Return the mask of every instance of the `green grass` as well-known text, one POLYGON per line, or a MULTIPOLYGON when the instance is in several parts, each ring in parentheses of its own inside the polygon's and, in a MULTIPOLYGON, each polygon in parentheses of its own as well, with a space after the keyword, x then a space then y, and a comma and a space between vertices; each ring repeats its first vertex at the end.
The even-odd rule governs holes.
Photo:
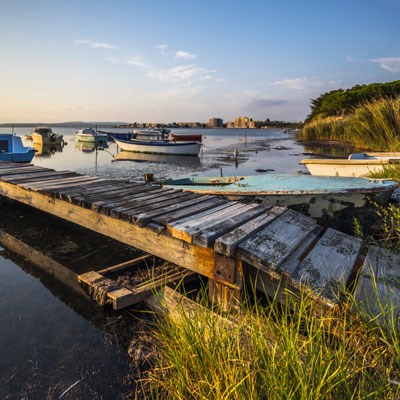
POLYGON ((236 314, 233 322, 227 322, 224 317, 204 307, 198 307, 194 314, 187 315, 183 311, 180 321, 160 320, 154 332, 159 348, 158 365, 148 377, 153 399, 238 399, 398 399, 400 391, 394 381, 399 380, 400 356, 397 328, 385 329, 371 321, 369 316, 360 309, 357 319, 349 310, 357 307, 350 294, 346 306, 340 311, 315 312, 318 308, 317 300, 304 295, 299 298, 288 292, 284 306, 272 302, 266 306, 258 304, 244 308, 236 314))
POLYGON ((332 141, 345 142, 359 148, 366 149, 384 151, 400 151, 400 98, 393 99, 389 98, 382 98, 374 101, 365 102, 355 108, 351 114, 344 118, 324 118, 313 120, 305 125, 298 136, 300 140, 311 141, 332 141))

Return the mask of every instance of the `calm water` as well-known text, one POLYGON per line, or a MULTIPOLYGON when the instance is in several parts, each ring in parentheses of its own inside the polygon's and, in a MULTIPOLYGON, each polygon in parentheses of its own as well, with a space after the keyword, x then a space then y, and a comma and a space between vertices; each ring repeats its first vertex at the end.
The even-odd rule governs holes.
MULTIPOLYGON (((108 328, 118 326, 115 314, 108 315, 97 308, 87 308, 54 281, 48 279, 33 266, 5 251, 0 251, 0 398, 11 399, 57 399, 66 390, 75 384, 62 398, 67 399, 118 399, 131 389, 128 377, 130 369, 126 345, 121 344, 120 332, 115 331, 111 334, 108 328)), ((155 156, 131 155, 134 160, 118 160, 118 149, 115 143, 111 143, 104 149, 83 148, 74 142, 74 128, 54 128, 55 132, 65 135, 66 145, 62 148, 40 149, 32 161, 35 165, 62 170, 72 170, 86 174, 118 179, 130 179, 143 180, 143 173, 153 173, 157 179, 201 175, 257 175, 256 170, 283 172, 306 171, 299 163, 305 149, 281 131, 265 130, 195 130, 204 135, 203 149, 199 157, 172 157, 168 160, 155 156), (236 147, 239 151, 239 158, 235 160, 232 153, 236 147)), ((20 128, 13 130, 20 136, 31 133, 29 128, 20 128)), ((11 132, 11 129, 0 128, 0 132, 11 132)), ((187 132, 194 133, 194 130, 178 130, 183 133, 187 132)))
MULTIPOLYGON (((77 143, 74 139, 74 132, 79 128, 54 128, 53 131, 63 135, 66 143, 64 147, 39 149, 32 162, 36 165, 61 170, 67 169, 86 174, 118 179, 135 179, 142 180, 144 173, 153 173, 157 179, 199 175, 219 176, 222 168, 223 175, 255 175, 257 169, 268 170, 273 169, 277 172, 288 172, 305 171, 305 167, 299 164, 304 148, 293 141, 291 136, 277 130, 188 130, 182 129, 174 131, 180 133, 203 133, 203 146, 199 157, 170 156, 150 155, 123 152, 122 154, 131 158, 130 160, 120 160, 119 149, 114 142, 109 142, 105 149, 96 149, 89 144, 77 143), (239 152, 239 158, 235 160, 232 153, 236 147, 239 152)), ((15 128, 14 132, 23 137, 31 132, 31 128, 15 128)), ((108 131, 127 132, 128 130, 103 128, 108 131)), ((11 128, 0 128, 0 132, 11 132, 11 128)), ((32 141, 24 140, 25 145, 32 145, 32 141)))

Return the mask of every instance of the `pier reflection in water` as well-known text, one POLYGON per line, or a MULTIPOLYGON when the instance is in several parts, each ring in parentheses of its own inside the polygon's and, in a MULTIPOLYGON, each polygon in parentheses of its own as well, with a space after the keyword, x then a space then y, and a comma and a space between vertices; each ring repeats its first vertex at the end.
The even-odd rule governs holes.
MULTIPOLYGON (((68 287, 22 257, 1 247, 0 259, 0 398, 30 398, 35 399, 58 398, 66 390, 75 384, 63 398, 69 399, 118 398, 132 390, 129 374, 131 369, 127 353, 130 337, 135 329, 136 319, 127 313, 116 314, 96 306, 76 290, 71 291, 70 282, 64 282, 68 287)), ((85 234, 84 230, 69 230, 67 224, 57 225, 56 218, 49 219, 45 215, 16 204, 2 203, 0 229, 9 232, 22 241, 31 245, 43 242, 43 250, 73 270, 79 271, 100 259, 110 262, 105 253, 113 253, 113 243, 102 242, 100 236, 93 233, 85 234), (100 246, 93 255, 94 243, 100 246), (78 250, 77 245, 83 246, 78 250)), ((124 249, 118 248, 122 255, 124 249)))

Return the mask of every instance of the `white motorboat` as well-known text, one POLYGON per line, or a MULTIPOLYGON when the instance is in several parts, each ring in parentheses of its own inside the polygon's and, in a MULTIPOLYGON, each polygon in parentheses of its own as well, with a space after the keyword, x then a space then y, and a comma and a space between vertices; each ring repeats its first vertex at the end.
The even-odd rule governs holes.
POLYGON ((99 133, 95 130, 91 128, 85 128, 87 129, 78 130, 75 134, 76 137, 79 142, 99 143, 103 143, 107 142, 108 138, 108 135, 106 134, 99 133))
POLYGON ((185 155, 197 156, 199 154, 202 144, 197 142, 175 142, 164 140, 160 140, 150 141, 133 139, 131 140, 123 140, 114 138, 114 140, 120 148, 125 151, 136 152, 141 153, 162 154, 185 155))

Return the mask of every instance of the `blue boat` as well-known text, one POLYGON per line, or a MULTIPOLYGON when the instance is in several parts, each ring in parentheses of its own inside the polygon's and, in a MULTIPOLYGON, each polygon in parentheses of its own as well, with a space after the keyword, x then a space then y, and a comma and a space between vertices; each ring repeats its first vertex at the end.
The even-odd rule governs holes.
POLYGON ((292 208, 321 221, 334 218, 338 219, 345 225, 352 226, 352 218, 363 216, 367 219, 371 217, 370 212, 375 209, 374 202, 383 205, 387 204, 394 190, 398 188, 398 184, 394 181, 363 178, 287 174, 265 174, 256 176, 204 177, 184 178, 164 181, 162 186, 201 194, 216 195, 231 200, 243 202, 252 202, 268 204, 272 206, 282 206, 292 208))
POLYGON ((98 130, 96 131, 101 134, 105 134, 109 137, 107 138, 111 140, 114 138, 125 140, 129 140, 136 137, 136 134, 135 134, 131 132, 121 132, 115 133, 117 132, 111 132, 98 130))
POLYGON ((10 134, 0 134, 0 160, 3 161, 19 163, 29 163, 33 158, 35 154, 35 149, 31 147, 27 147, 23 145, 21 137, 10 134))

